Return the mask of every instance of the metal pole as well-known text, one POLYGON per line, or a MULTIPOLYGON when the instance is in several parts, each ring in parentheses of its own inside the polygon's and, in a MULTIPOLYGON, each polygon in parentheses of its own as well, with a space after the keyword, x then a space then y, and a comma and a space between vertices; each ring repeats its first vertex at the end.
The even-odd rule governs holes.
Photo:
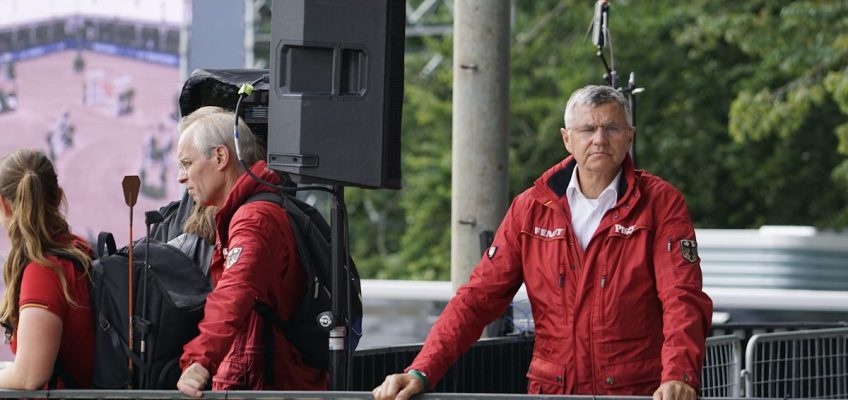
MULTIPOLYGON (((635 74, 631 72, 630 78, 628 95, 629 105, 631 112, 633 128, 637 128, 637 118, 636 97, 636 93, 634 93, 635 87, 635 74)), ((632 146, 631 152, 631 156, 634 166, 637 166, 637 140, 638 136, 634 136, 632 146)), ((639 134, 638 129, 636 134, 639 134)))
POLYGON ((332 311, 334 319, 334 328, 330 331, 328 347, 330 352, 330 389, 334 391, 347 391, 347 360, 345 350, 346 328, 345 323, 347 310, 346 305, 346 275, 343 270, 343 263, 347 263, 344 235, 345 218, 342 203, 344 195, 344 187, 334 185, 333 189, 337 194, 333 199, 331 210, 331 240, 332 246, 331 265, 332 269, 331 274, 332 311))
POLYGON ((191 71, 189 71, 189 40, 192 10, 191 0, 182 0, 183 6, 183 17, 180 25, 179 46, 179 65, 180 79, 183 83, 190 77, 191 71))
POLYGON ((257 12, 255 0, 244 0, 244 47, 245 53, 244 68, 255 68, 254 43, 255 45, 255 17, 257 12))
POLYGON ((480 231, 496 230, 506 211, 508 203, 508 141, 510 0, 462 0, 454 3, 454 27, 452 177, 451 235, 451 276, 454 290, 467 281, 473 268, 480 259, 480 231))

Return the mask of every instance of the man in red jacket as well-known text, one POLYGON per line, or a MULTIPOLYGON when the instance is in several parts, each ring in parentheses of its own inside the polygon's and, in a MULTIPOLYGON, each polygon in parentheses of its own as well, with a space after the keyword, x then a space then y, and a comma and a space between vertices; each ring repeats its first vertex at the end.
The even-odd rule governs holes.
POLYGON ((653 395, 657 400, 696 399, 705 350, 705 338, 711 322, 712 302, 702 290, 702 279, 694 230, 683 195, 662 179, 634 167, 629 155, 635 132, 626 99, 615 89, 604 86, 587 86, 575 92, 567 103, 561 135, 570 156, 545 172, 531 188, 516 197, 499 228, 492 245, 471 274, 470 282, 459 289, 431 331, 420 353, 403 374, 390 375, 373 393, 376 399, 404 399, 433 387, 451 365, 478 339, 484 326, 502 314, 523 282, 526 286, 535 322, 534 354, 527 373, 529 394, 626 395, 653 395))
MULTIPOLYGON (((199 324, 199 335, 184 346, 184 352, 180 360, 183 373, 177 385, 178 390, 198 398, 212 376, 212 390, 327 390, 328 373, 306 365, 297 349, 287 341, 283 333, 275 328, 271 360, 267 360, 262 334, 264 321, 254 309, 255 303, 260 302, 271 308, 283 321, 291 316, 304 296, 307 286, 306 276, 299 262, 294 236, 285 210, 277 204, 260 201, 244 204, 247 199, 259 192, 275 190, 249 176, 238 161, 232 131, 234 114, 215 107, 202 107, 181 121, 177 158, 181 167, 179 178, 197 204, 217 207, 215 251, 209 268, 215 287, 206 300, 204 319, 199 324), (266 376, 266 371, 273 371, 273 376, 266 376), (264 365, 268 361, 274 362, 271 366, 264 365)), ((242 156, 254 174, 273 184, 280 184, 280 176, 265 167, 264 151, 243 121, 239 118, 239 144, 242 156)))

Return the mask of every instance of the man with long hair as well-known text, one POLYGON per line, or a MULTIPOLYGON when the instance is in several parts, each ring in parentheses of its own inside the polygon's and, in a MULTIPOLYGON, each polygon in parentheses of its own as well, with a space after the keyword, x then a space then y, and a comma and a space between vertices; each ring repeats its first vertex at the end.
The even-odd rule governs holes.
MULTIPOLYGON (((261 338, 265 322, 255 308, 258 302, 268 307, 282 320, 289 319, 302 300, 307 288, 306 276, 300 264, 293 232, 286 211, 278 205, 263 201, 244 203, 254 194, 276 190, 257 181, 246 173, 238 159, 232 131, 234 120, 233 114, 217 107, 201 107, 181 121, 177 155, 180 168, 179 179, 186 187, 188 193, 199 206, 216 207, 216 243, 210 266, 214 289, 207 299, 204 318, 199 325, 200 335, 185 346, 181 362, 183 373, 178 383, 178 389, 191 396, 199 397, 211 378, 212 390, 323 390, 328 386, 328 374, 305 364, 301 355, 280 330, 275 329, 270 341, 261 338)), ((263 149, 245 123, 239 118, 239 149, 252 174, 278 186, 282 179, 274 172, 266 168, 263 149)))

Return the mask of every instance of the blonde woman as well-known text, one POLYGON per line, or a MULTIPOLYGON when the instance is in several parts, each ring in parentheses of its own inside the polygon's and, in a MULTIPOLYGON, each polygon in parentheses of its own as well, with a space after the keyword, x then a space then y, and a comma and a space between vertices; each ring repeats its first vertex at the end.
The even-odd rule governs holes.
POLYGON ((0 388, 31 390, 46 388, 87 388, 91 386, 94 363, 94 323, 89 297, 89 273, 91 250, 83 240, 72 234, 61 210, 65 200, 52 164, 45 154, 32 150, 17 150, 0 160, 0 220, 11 242, 11 247, 3 268, 6 290, 0 302, 0 322, 7 327, 7 338, 15 355, 15 360, 0 369, 0 388))

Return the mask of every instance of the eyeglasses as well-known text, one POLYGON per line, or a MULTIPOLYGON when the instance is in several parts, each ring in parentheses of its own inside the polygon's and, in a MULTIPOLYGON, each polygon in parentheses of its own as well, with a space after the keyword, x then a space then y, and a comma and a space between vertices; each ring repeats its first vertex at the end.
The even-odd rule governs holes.
POLYGON ((187 174, 188 169, 192 166, 194 162, 200 160, 204 159, 208 159, 210 154, 211 150, 205 152, 201 152, 200 155, 195 155, 191 158, 185 158, 178 161, 178 169, 181 174, 187 174), (207 153, 207 156, 202 155, 207 153))
MULTIPOLYGON (((184 174, 188 174, 188 169, 191 168, 192 164, 194 164, 194 160, 185 159, 177 162, 177 166, 179 169, 180 175, 184 174)), ((195 159, 197 158, 196 156, 195 159)))
POLYGON ((614 123, 610 123, 605 125, 586 125, 574 128, 571 128, 571 130, 581 137, 589 137, 593 135, 600 127, 608 137, 615 137, 620 136, 624 133, 632 129, 628 127, 623 127, 614 123))
POLYGON ((180 174, 180 175, 187 174, 187 170, 191 167, 192 163, 192 162, 187 160, 183 160, 178 162, 178 170, 180 174))

